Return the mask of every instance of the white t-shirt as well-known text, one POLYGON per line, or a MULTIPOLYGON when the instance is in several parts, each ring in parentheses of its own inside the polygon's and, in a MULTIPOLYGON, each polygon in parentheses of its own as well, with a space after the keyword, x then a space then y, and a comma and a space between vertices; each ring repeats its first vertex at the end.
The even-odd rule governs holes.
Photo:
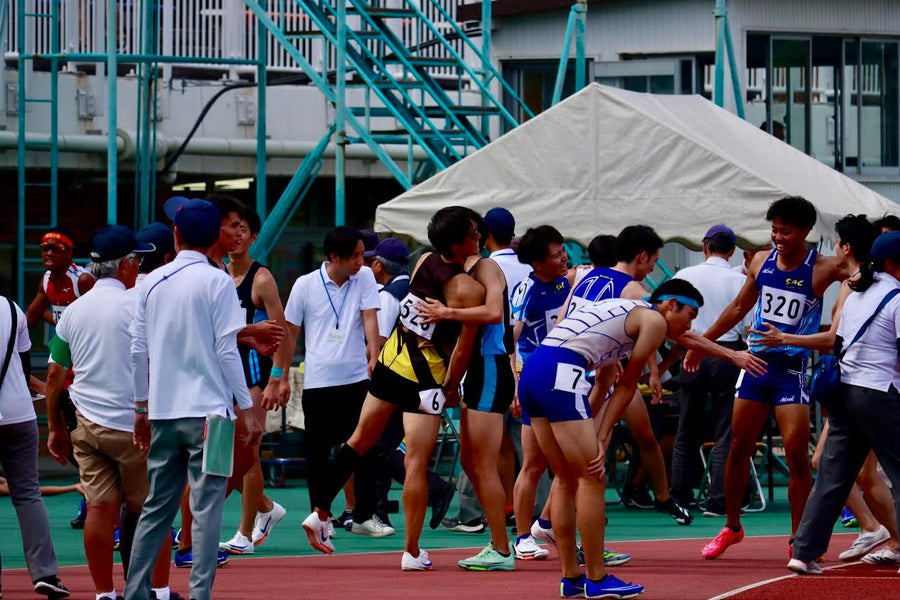
POLYGON ((854 292, 847 297, 841 313, 837 334, 842 337, 845 354, 841 361, 841 382, 886 392, 892 384, 900 391, 900 363, 898 359, 897 340, 900 336, 900 295, 894 297, 878 314, 858 341, 849 345, 859 330, 872 314, 888 292, 900 286, 900 282, 886 273, 878 273, 876 281, 864 292, 854 292))
POLYGON ((130 326, 133 320, 137 302, 137 294, 126 291, 124 284, 115 278, 104 278, 97 281, 92 289, 69 306, 62 315, 56 329, 57 338, 69 344, 75 381, 68 387, 72 401, 86 419, 101 426, 121 431, 133 431, 134 415, 134 392, 130 351, 131 339, 130 326))
POLYGON ((8 342, 10 335, 15 335, 13 350, 5 378, 0 391, 0 425, 10 425, 34 420, 36 416, 27 382, 25 378, 19 353, 27 352, 31 347, 25 315, 17 305, 13 303, 17 316, 17 324, 15 333, 11 331, 11 311, 5 297, 0 296, 0 368, 2 368, 8 342))
POLYGON ((132 336, 131 352, 134 369, 135 400, 149 399, 149 416, 151 420, 202 418, 212 414, 224 417, 234 417, 232 396, 243 410, 253 405, 245 380, 237 348, 236 334, 245 327, 245 311, 241 308, 231 277, 221 270, 210 265, 205 255, 191 250, 181 250, 173 261, 153 271, 142 282, 138 292, 138 304, 131 330, 132 336), (146 375, 146 361, 149 353, 149 390, 146 375))
MULTIPOLYGON (((380 308, 377 315, 379 334, 381 337, 388 338, 392 332, 397 320, 400 310, 400 302, 393 294, 383 291, 383 286, 379 286, 379 290, 380 308)), ((406 278, 408 281, 409 275, 399 275, 394 279, 406 278)))
MULTIPOLYGON (((511 248, 507 248, 490 253, 489 257, 497 263, 504 275, 507 285, 508 294, 511 299, 515 287, 526 278, 533 270, 531 266, 520 262, 515 252, 511 248)), ((513 321, 511 312, 511 322, 513 321)))
MULTIPOLYGON (((732 269, 731 265, 723 258, 712 256, 704 263, 679 270, 673 277, 688 281, 699 290, 703 298, 704 302, 692 324, 692 331, 701 335, 713 325, 728 305, 735 299, 746 280, 746 276, 732 269)), ((740 322, 732 329, 718 338, 718 342, 735 342, 743 337, 744 323, 740 322)), ((753 317, 747 316, 745 322, 753 317)))
POLYGON ((365 335, 360 311, 381 308, 377 284, 370 268, 364 267, 341 286, 332 281, 326 270, 327 260, 317 270, 300 277, 294 283, 285 308, 285 317, 288 322, 298 327, 303 326, 306 351, 305 360, 304 389, 311 389, 346 385, 368 379, 365 335))

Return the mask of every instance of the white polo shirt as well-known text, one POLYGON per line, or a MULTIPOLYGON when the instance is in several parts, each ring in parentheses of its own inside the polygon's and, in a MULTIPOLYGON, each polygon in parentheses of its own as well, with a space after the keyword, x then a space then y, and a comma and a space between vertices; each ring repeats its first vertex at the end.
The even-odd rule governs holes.
POLYGON ((900 362, 898 358, 897 340, 900 336, 900 295, 894 297, 878 314, 858 341, 847 347, 862 326, 873 313, 888 292, 900 286, 898 280, 886 273, 877 273, 875 282, 864 292, 854 292, 847 297, 842 310, 837 334, 842 337, 846 352, 841 361, 841 382, 886 392, 892 384, 900 391, 900 362))
MULTIPOLYGON (((679 270, 673 277, 688 281, 701 292, 704 302, 692 324, 692 331, 701 335, 715 323, 725 309, 737 296, 747 277, 733 270, 730 264, 724 258, 712 256, 704 263, 679 270)), ((743 323, 738 323, 735 327, 718 338, 718 342, 735 342, 741 339, 744 327, 743 323)))
POLYGON ((341 286, 331 280, 326 270, 327 260, 317 270, 300 277, 294 283, 285 308, 285 317, 288 322, 298 327, 303 326, 306 351, 305 360, 304 389, 311 389, 346 385, 368 379, 365 335, 361 315, 362 310, 379 309, 381 305, 377 284, 370 268, 364 267, 341 286))
POLYGON ((181 250, 173 261, 155 270, 144 279, 138 292, 137 308, 131 330, 132 336, 131 351, 134 368, 135 400, 149 399, 149 416, 151 420, 202 418, 209 414, 234 417, 232 395, 242 410, 252 408, 252 401, 245 380, 237 348, 236 334, 245 327, 245 314, 235 293, 232 279, 224 272, 210 265, 205 255, 192 250, 181 250), (149 389, 146 374, 146 360, 149 355, 149 389))
POLYGON ((56 328, 57 337, 68 344, 71 355, 74 380, 69 389, 72 401, 86 419, 101 426, 121 431, 133 431, 134 415, 134 389, 130 355, 131 337, 130 328, 136 308, 137 294, 128 292, 122 282, 114 278, 104 278, 97 281, 91 290, 71 304, 62 315, 56 328))
POLYGON ((31 344, 25 315, 17 305, 12 303, 17 315, 17 322, 16 331, 12 331, 12 324, 10 307, 4 296, 0 295, 0 369, 2 367, 9 338, 14 335, 15 339, 8 369, 0 393, 0 426, 16 424, 34 420, 36 416, 19 354, 30 350, 31 344))

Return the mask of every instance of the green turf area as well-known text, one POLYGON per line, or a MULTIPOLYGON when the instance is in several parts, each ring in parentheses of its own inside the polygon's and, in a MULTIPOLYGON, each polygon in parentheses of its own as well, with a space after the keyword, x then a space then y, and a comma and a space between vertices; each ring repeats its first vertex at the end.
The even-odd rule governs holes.
MULTIPOLYGON (((634 540, 713 537, 724 524, 724 518, 705 518, 698 514, 691 526, 679 526, 670 517, 651 510, 628 509, 617 503, 608 505, 609 525, 606 536, 613 548, 615 540, 634 540)), ((288 510, 286 518, 274 531, 267 542, 257 549, 257 556, 275 556, 316 554, 308 545, 299 525, 309 512, 309 502, 304 480, 288 480, 288 488, 267 489, 268 494, 288 510)), ((77 493, 44 498, 50 516, 53 541, 61 565, 85 565, 81 531, 70 529, 69 522, 79 508, 77 493)), ((785 487, 775 487, 775 500, 764 512, 745 515, 743 522, 747 535, 788 535, 790 530, 790 519, 785 487)), ((392 515, 391 519, 398 535, 376 539, 340 531, 334 542, 339 553, 386 552, 402 550, 404 529, 402 515, 392 515)), ((25 566, 17 520, 11 502, 4 497, 0 502, 0 548, 4 568, 19 568, 25 566)), ((428 529, 427 518, 421 546, 430 549, 461 547, 479 547, 488 543, 488 533, 468 534, 428 529)), ((237 529, 240 513, 240 496, 235 494, 226 501, 222 539, 229 539, 237 529)), ((343 509, 343 499, 339 496, 334 505, 335 513, 343 509)), ((854 531, 842 528, 838 522, 834 530, 841 532, 854 531)), ((72 481, 44 481, 45 484, 69 483, 72 481)), ((448 514, 452 517, 456 512, 455 501, 448 514)), ((391 494, 399 499, 400 491, 395 489, 391 494)), ((612 500, 615 494, 608 491, 608 499, 612 500)))

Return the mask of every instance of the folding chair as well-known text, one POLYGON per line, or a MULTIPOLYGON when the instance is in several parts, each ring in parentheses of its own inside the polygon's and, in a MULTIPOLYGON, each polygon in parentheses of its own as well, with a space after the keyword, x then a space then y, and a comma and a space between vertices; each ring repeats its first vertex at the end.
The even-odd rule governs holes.
MULTIPOLYGON (((762 442, 757 442, 749 461, 750 477, 749 485, 754 494, 748 506, 743 507, 745 512, 761 512, 767 508, 767 501, 759 479, 756 463, 756 458, 764 459, 768 454, 768 446, 762 442)), ((698 492, 698 504, 705 504, 709 499, 709 487, 711 483, 711 477, 710 472, 712 455, 714 451, 715 442, 706 442, 701 445, 700 452, 700 457, 704 468, 700 488, 698 492)))

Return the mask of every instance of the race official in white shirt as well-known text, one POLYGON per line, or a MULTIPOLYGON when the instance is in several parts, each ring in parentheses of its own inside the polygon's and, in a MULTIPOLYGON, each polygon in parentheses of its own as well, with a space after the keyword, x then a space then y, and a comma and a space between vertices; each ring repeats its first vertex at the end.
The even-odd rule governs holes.
POLYGON ((149 444, 148 469, 151 490, 138 523, 125 594, 129 600, 149 600, 151 571, 159 548, 178 510, 185 483, 190 482, 193 516, 193 564, 190 580, 190 599, 209 600, 215 574, 227 476, 203 472, 205 421, 208 417, 234 418, 234 401, 241 407, 249 444, 261 437, 261 428, 249 410, 253 404, 244 378, 235 336, 246 324, 231 278, 224 272, 211 267, 204 252, 219 238, 221 219, 218 209, 205 200, 185 199, 175 215, 175 240, 178 253, 174 261, 150 273, 139 288, 137 312, 132 327, 131 355, 134 368, 135 409, 135 441, 145 448, 149 444))
MULTIPOLYGON (((707 355, 696 372, 682 371, 680 378, 679 418, 672 459, 671 494, 685 507, 694 501, 692 489, 701 476, 698 450, 703 440, 704 412, 708 399, 711 403, 715 445, 710 466, 710 479, 709 502, 704 515, 724 515, 724 469, 731 442, 731 426, 735 386, 740 370, 727 360, 707 355)), ((709 228, 703 240, 704 263, 677 271, 675 277, 692 283, 702 294, 704 302, 691 329, 701 335, 716 321, 727 306, 735 299, 746 278, 732 269, 728 262, 736 247, 735 233, 727 225, 720 224, 709 228)), ((742 350, 747 347, 741 342, 743 325, 739 324, 716 340, 719 345, 735 350, 742 350)))

